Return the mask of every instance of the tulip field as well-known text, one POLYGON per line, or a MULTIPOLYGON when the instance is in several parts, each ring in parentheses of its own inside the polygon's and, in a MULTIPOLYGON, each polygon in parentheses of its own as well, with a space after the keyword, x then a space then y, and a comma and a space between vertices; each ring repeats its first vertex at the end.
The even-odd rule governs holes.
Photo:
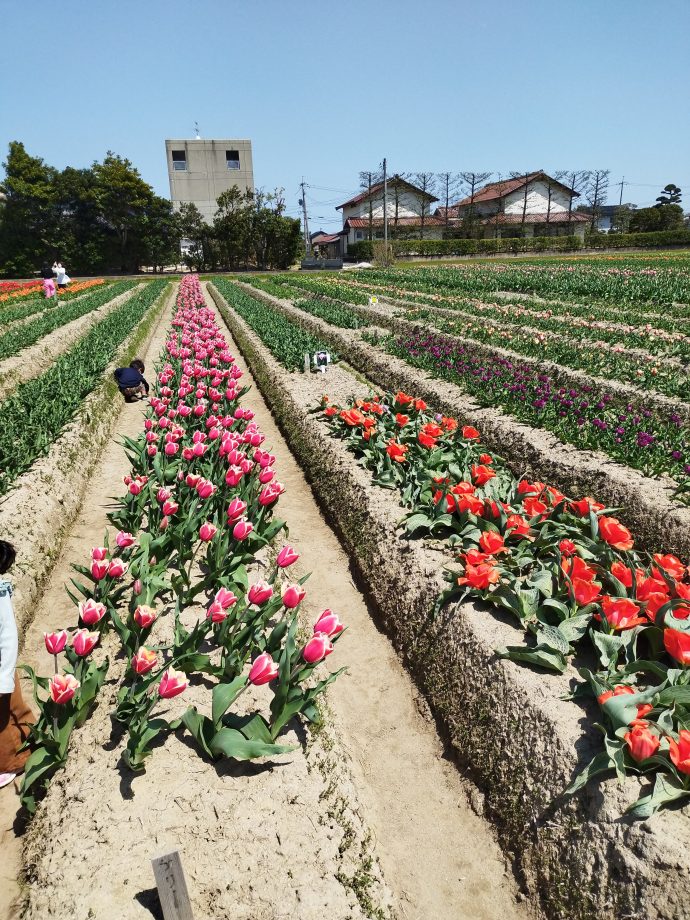
MULTIPOLYGON (((37 717, 26 744, 31 752, 17 790, 28 833, 23 917, 101 915, 95 893, 67 891, 75 862, 104 889, 102 905, 122 896, 122 917, 146 916, 115 868, 103 875, 103 858, 123 835, 133 835, 127 873, 154 842, 138 829, 151 820, 155 842, 168 844, 171 828, 189 861, 201 915, 282 916, 394 917, 409 883, 418 916, 425 867, 395 875, 431 832, 413 816, 412 794, 425 812, 445 781, 414 784, 420 767, 412 754, 388 784, 360 741, 352 774, 338 741, 326 734, 331 766, 302 764, 331 722, 346 735, 337 705, 365 706, 351 715, 370 739, 385 731, 391 659, 373 658, 341 598, 344 578, 391 640, 433 715, 423 731, 441 729, 491 841, 512 868, 492 880, 486 908, 445 895, 448 915, 519 918, 542 916, 562 920, 646 916, 667 920, 686 915, 676 879, 690 869, 690 340, 690 264, 685 259, 622 257, 612 260, 535 260, 315 274, 297 272, 159 281, 96 283, 65 303, 39 308, 32 288, 0 291, 0 336, 0 365, 96 310, 106 309, 77 342, 2 401, 0 492, 9 502, 39 474, 71 427, 90 424, 80 404, 101 398, 112 367, 147 331, 149 398, 114 413, 119 480, 86 521, 94 543, 66 561, 62 604, 47 614, 21 613, 47 624, 41 638, 29 627, 21 671, 37 717), (299 546, 308 525, 307 495, 319 505, 348 562, 316 576, 334 591, 314 609, 299 546), (61 834, 65 814, 80 815, 85 841, 59 844, 65 869, 54 893, 47 882, 63 862, 43 856, 40 841, 61 834), (286 856, 281 822, 308 816, 313 826, 286 856), (334 844, 316 894, 300 874, 334 844), (223 849, 233 883, 226 886, 207 846, 223 849), (346 687, 371 673, 370 704, 346 687), (281 469, 289 448, 305 479, 281 469), (322 375, 311 359, 326 350, 333 362, 322 375), (390 834, 407 854, 387 862, 390 834), (355 666, 347 656, 350 641, 366 659, 355 666), (334 763, 345 764, 347 780, 330 775, 334 763), (299 500, 282 516, 292 489, 299 500), (390 804, 397 795, 408 822, 390 804), (350 838, 366 841, 354 856, 350 838), (102 786, 102 812, 92 790, 102 786)), ((449 854, 437 852, 439 873, 451 882, 464 871, 447 863, 463 837, 484 854, 462 809, 444 806, 449 854)), ((389 764, 402 757, 401 737, 417 730, 402 722, 390 734, 389 764)), ((468 891, 481 886, 480 866, 468 870, 468 891)))

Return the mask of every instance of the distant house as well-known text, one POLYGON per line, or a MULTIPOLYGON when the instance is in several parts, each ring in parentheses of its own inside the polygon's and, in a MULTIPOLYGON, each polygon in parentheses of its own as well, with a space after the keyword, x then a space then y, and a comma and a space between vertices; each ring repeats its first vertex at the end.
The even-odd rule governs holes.
MULTIPOLYGON (((389 238, 403 237, 410 238, 441 239, 443 235, 444 221, 430 212, 432 204, 439 200, 434 196, 394 174, 387 184, 387 211, 389 238)), ((343 209, 343 229, 341 233, 346 247, 362 240, 384 238, 384 184, 380 182, 338 206, 337 210, 343 209)))
POLYGON ((616 213, 620 207, 616 205, 604 205, 598 208, 598 216, 595 225, 597 230, 602 231, 607 233, 612 231, 614 227, 614 222, 616 213))
POLYGON ((573 203, 580 194, 540 170, 520 177, 489 183, 477 191, 473 197, 468 197, 447 208, 438 208, 434 214, 443 223, 448 219, 449 230, 458 229, 468 218, 476 220, 483 238, 498 237, 575 235, 583 239, 590 218, 586 215, 576 212, 573 203))
POLYGON ((342 233, 328 234, 323 231, 319 231, 310 235, 311 242, 314 255, 320 258, 331 259, 341 257, 342 233))

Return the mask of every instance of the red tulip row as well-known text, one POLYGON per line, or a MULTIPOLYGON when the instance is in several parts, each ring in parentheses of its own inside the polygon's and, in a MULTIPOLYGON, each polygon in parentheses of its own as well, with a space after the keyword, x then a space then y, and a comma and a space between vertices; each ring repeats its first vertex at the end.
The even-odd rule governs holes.
POLYGON ((115 630, 128 663, 114 716, 129 732, 123 759, 131 769, 142 769, 154 739, 184 725, 205 754, 246 760, 289 750, 275 742, 287 723, 298 714, 312 722, 320 717, 315 700, 339 671, 315 683, 312 670, 331 653, 344 628, 336 614, 326 609, 315 622, 312 638, 300 647, 297 642, 297 615, 305 594, 303 582, 283 583, 287 571, 299 558, 292 547, 284 545, 271 564, 262 560, 268 546, 286 527, 272 516, 284 488, 275 478, 274 457, 262 448, 264 438, 249 409, 241 406, 240 372, 204 299, 197 277, 189 276, 181 282, 173 325, 141 437, 124 441, 133 470, 125 477, 126 493, 109 519, 118 529, 112 547, 107 534, 103 546, 93 548, 89 565, 77 565, 69 594, 79 609, 79 628, 45 635, 46 648, 55 656, 55 675, 47 680, 31 673, 41 714, 30 739, 33 752, 27 764, 22 790, 23 802, 32 812, 51 775, 64 763, 71 733, 87 716, 108 670, 107 659, 97 666, 90 656, 107 630, 115 630), (184 694, 194 673, 215 677, 209 716, 191 707, 177 720, 152 715, 158 701, 184 694), (229 710, 250 685, 267 687, 274 693, 267 718, 258 710, 249 718, 229 710), (172 643, 154 645, 151 634, 166 614, 171 621, 172 643), (263 566, 266 576, 250 584, 250 572, 263 566), (65 653, 64 674, 58 671, 58 655, 65 653), (189 629, 182 621, 196 621, 189 629))
POLYGON ((377 484, 400 489, 410 510, 405 523, 409 536, 425 533, 460 547, 461 570, 450 576, 452 582, 442 601, 472 595, 512 613, 526 631, 530 643, 498 650, 499 656, 560 672, 566 669, 569 658, 586 643, 594 649, 601 665, 596 673, 581 668, 585 683, 578 690, 597 697, 608 731, 606 747, 569 787, 572 794, 597 773, 611 770, 658 774, 653 792, 633 805, 632 813, 644 817, 670 801, 690 796, 690 567, 673 555, 658 553, 651 558, 636 551, 632 535, 613 513, 589 496, 575 501, 545 483, 518 479, 481 445, 479 432, 470 426, 459 428, 456 419, 433 415, 423 401, 400 392, 340 406, 331 405, 325 396, 321 408, 333 432, 372 470, 377 484))

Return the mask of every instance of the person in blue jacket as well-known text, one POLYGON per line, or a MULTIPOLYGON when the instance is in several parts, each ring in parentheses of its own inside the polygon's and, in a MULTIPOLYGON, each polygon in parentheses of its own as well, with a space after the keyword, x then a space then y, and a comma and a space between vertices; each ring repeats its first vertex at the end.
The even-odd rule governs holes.
POLYGON ((149 390, 149 385, 143 375, 145 368, 144 363, 138 359, 134 359, 131 363, 129 367, 115 369, 114 375, 120 390, 126 402, 131 402, 138 398, 140 399, 148 396, 149 390))

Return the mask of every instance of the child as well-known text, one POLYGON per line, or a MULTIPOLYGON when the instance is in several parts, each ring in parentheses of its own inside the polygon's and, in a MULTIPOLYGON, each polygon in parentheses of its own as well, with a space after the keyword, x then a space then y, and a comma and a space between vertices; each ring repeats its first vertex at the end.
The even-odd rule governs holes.
MULTIPOLYGON (((33 714, 24 701, 15 671, 18 649, 18 640, 16 624, 11 601, 12 589, 9 582, 0 577, 0 788, 10 784, 22 769, 30 754, 28 749, 18 754, 18 749, 25 741, 29 732, 29 725, 35 721, 33 714)), ((16 553, 12 545, 0 539, 0 576, 4 575, 14 563, 16 553)))
POLYGON ((145 368, 144 363, 138 359, 134 359, 128 368, 119 368, 115 370, 114 375, 121 393, 124 396, 125 402, 132 402, 136 398, 143 398, 149 394, 149 384, 143 376, 145 368))

